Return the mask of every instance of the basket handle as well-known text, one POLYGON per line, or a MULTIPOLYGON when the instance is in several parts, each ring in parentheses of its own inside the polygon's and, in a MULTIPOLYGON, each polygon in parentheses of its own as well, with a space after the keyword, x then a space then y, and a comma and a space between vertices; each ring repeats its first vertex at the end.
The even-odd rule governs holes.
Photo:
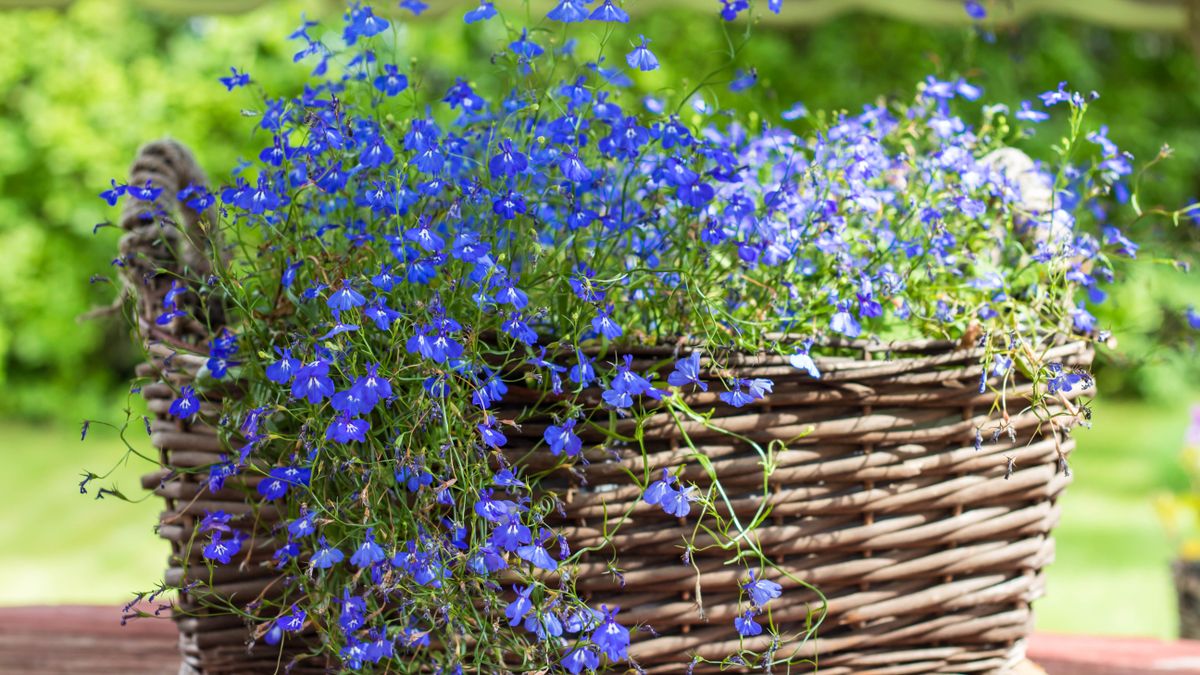
POLYGON ((221 308, 214 303, 201 303, 200 292, 212 270, 210 253, 214 243, 210 238, 213 208, 199 213, 178 198, 179 192, 190 186, 205 187, 208 180, 191 153, 182 143, 169 139, 152 141, 140 148, 130 170, 130 189, 150 187, 161 191, 152 201, 131 198, 126 200, 120 226, 126 231, 119 244, 125 290, 136 299, 137 317, 145 337, 196 345, 210 336, 210 327, 223 324, 221 308), (173 307, 183 313, 160 323, 168 311, 164 302, 168 293, 182 279, 189 288, 173 298, 173 307))

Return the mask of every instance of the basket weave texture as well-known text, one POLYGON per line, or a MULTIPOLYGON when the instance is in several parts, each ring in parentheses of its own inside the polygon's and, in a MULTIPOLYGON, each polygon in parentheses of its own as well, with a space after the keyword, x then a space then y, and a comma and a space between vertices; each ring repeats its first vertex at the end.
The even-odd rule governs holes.
MULTIPOLYGON (((816 381, 777 356, 745 354, 724 359, 743 378, 770 377, 776 385, 770 397, 738 410, 722 404, 713 393, 688 395, 693 410, 713 412, 712 425, 676 421, 662 412, 643 424, 644 447, 595 446, 604 439, 593 436, 586 471, 555 470, 540 485, 562 498, 564 535, 575 550, 595 545, 576 572, 576 585, 594 605, 620 606, 622 624, 644 623, 654 629, 636 632, 629 653, 648 673, 683 673, 694 654, 719 659, 742 648, 768 649, 766 636, 739 643, 733 626, 746 567, 726 564, 732 554, 687 522, 644 502, 625 472, 648 475, 685 466, 682 479, 707 490, 710 475, 688 457, 696 448, 710 459, 734 510, 744 523, 768 496, 769 516, 751 535, 775 564, 762 575, 783 585, 783 596, 772 603, 771 619, 787 637, 816 624, 815 638, 780 645, 775 657, 794 656, 796 673, 812 671, 811 657, 825 674, 1006 673, 1024 658, 1024 639, 1032 628, 1031 602, 1044 593, 1043 567, 1053 559, 1052 529, 1060 515, 1056 500, 1071 478, 1062 468, 1075 442, 1061 427, 1024 410, 1033 385, 1019 379, 1004 392, 1009 416, 999 441, 992 442, 994 392, 979 394, 982 351, 945 341, 861 342, 826 345, 855 356, 816 359, 823 377, 816 381), (774 449, 775 468, 765 483, 761 455, 749 441, 774 449), (779 570, 821 589, 827 603, 779 570), (976 450, 976 430, 982 427, 987 438, 976 450)), ((235 563, 212 571, 212 587, 181 592, 176 613, 185 674, 276 672, 278 666, 299 658, 291 672, 326 672, 324 661, 300 659, 310 649, 302 638, 274 647, 253 640, 243 620, 209 612, 210 593, 242 605, 276 594, 288 584, 271 566, 280 514, 256 494, 257 477, 243 473, 215 494, 206 488, 207 468, 230 451, 213 426, 233 389, 207 391, 200 416, 189 424, 167 414, 173 398, 203 368, 207 329, 196 320, 154 325, 171 280, 162 269, 197 280, 206 272, 201 258, 174 229, 198 231, 200 215, 183 209, 185 223, 148 222, 154 205, 130 201, 123 219, 122 253, 145 261, 125 267, 150 358, 138 373, 158 381, 142 388, 152 414, 152 442, 161 452, 162 468, 142 481, 166 501, 158 532, 173 545, 165 580, 173 586, 210 578, 193 531, 206 510, 233 514, 231 525, 251 535, 235 563)), ((160 205, 172 210, 175 191, 204 178, 185 148, 170 141, 146 145, 134 165, 131 183, 164 186, 160 205)), ((522 420, 505 449, 511 461, 541 471, 554 465, 539 443, 550 418, 530 411, 543 394, 514 384, 496 417, 522 420)), ((1043 357, 1070 367, 1088 367, 1092 352, 1082 341, 1048 347, 1043 357)), ((635 369, 673 359, 678 347, 646 347, 633 351, 635 369)), ((1073 412, 1078 390, 1063 395, 1047 412, 1073 412)), ((633 421, 618 421, 617 431, 632 433, 633 421)))

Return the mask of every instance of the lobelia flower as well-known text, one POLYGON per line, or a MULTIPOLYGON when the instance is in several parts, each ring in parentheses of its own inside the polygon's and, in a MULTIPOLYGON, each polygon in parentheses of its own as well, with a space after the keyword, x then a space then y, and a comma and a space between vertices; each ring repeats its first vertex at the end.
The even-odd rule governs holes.
POLYGON ((344 444, 353 441, 366 442, 366 433, 370 430, 370 423, 365 419, 353 417, 347 412, 343 412, 336 417, 326 430, 325 439, 344 444))
POLYGON ((344 554, 336 548, 328 545, 324 536, 320 536, 318 546, 310 561, 311 568, 320 569, 328 569, 341 562, 344 558, 344 554))
POLYGON ((574 648, 563 657, 562 666, 566 671, 575 675, 585 671, 596 671, 599 667, 599 656, 593 648, 586 646, 578 646, 574 648))
POLYGON ((559 3, 547 14, 547 18, 556 21, 567 23, 582 22, 588 18, 589 12, 584 0, 559 0, 559 3))
POLYGON ((514 626, 518 625, 525 616, 529 613, 532 608, 532 604, 530 597, 533 590, 533 585, 527 585, 519 589, 515 586, 512 587, 516 597, 512 602, 508 604, 505 610, 505 614, 509 621, 510 625, 514 626))
POLYGON ((1200 330, 1200 316, 1194 306, 1189 306, 1185 313, 1186 320, 1190 328, 1194 330, 1200 330))
POLYGON ((559 456, 565 452, 568 457, 576 457, 582 450, 582 441, 574 431, 577 421, 573 418, 565 421, 560 425, 549 425, 544 432, 543 436, 549 447, 552 455, 559 456))
POLYGON ((849 303, 843 301, 837 303, 836 310, 829 323, 830 329, 836 332, 851 338, 856 338, 860 336, 862 331, 861 327, 858 322, 849 312, 849 303))
POLYGON ((517 553, 520 558, 528 562, 534 566, 549 571, 553 571, 557 569, 557 563, 543 546, 543 542, 552 535, 546 530, 541 530, 535 540, 526 545, 517 547, 517 553))
POLYGON ((735 628, 740 636, 745 637, 755 636, 761 634, 763 630, 760 624, 755 621, 753 610, 748 609, 742 615, 735 617, 734 622, 735 628))
POLYGON ((614 5, 613 0, 603 0, 603 3, 596 8, 588 18, 594 21, 624 23, 628 23, 630 19, 628 14, 620 8, 614 5))
POLYGON ((345 635, 352 633, 363 626, 365 622, 366 602, 364 597, 351 596, 348 588, 343 590, 342 599, 340 603, 339 626, 345 635))
POLYGON ((297 372, 291 388, 291 393, 295 398, 305 400, 311 404, 318 404, 324 399, 333 395, 334 387, 332 380, 328 375, 329 369, 329 363, 324 361, 317 361, 300 368, 297 372))
POLYGON ((668 384, 679 387, 691 384, 703 391, 708 391, 708 384, 700 380, 700 351, 693 351, 688 357, 678 360, 675 364, 675 370, 668 377, 668 384))
POLYGON ((236 68, 230 67, 231 76, 219 78, 219 80, 227 89, 227 91, 231 91, 236 88, 246 86, 250 83, 250 78, 248 74, 244 72, 239 72, 236 68))
POLYGON ((603 617, 599 625, 592 633, 590 637, 591 641, 609 660, 614 662, 624 660, 627 656, 627 649, 630 643, 629 629, 621 625, 615 621, 615 616, 619 611, 619 607, 614 607, 611 611, 606 606, 602 606, 603 617))
POLYGON ((209 544, 204 547, 202 551, 202 556, 206 559, 215 561, 221 564, 229 564, 233 556, 240 552, 242 539, 240 533, 235 532, 232 538, 223 540, 221 531, 215 531, 213 534, 209 544))
POLYGON ((266 367, 265 373, 268 380, 277 384, 286 384, 292 381, 300 367, 300 361, 292 357, 291 350, 287 349, 280 350, 277 346, 274 350, 280 358, 266 367))
POLYGON ((269 500, 279 499, 285 496, 290 488, 294 486, 308 486, 311 478, 311 469, 289 466, 273 468, 268 472, 268 476, 259 482, 257 490, 263 497, 269 500))
POLYGON ((757 608, 765 608, 768 603, 773 599, 780 597, 782 590, 779 584, 769 580, 756 578, 755 572, 751 571, 747 582, 742 585, 743 590, 750 596, 751 602, 757 608))
POLYGON ((378 76, 374 81, 374 87, 389 97, 397 95, 406 89, 408 85, 408 81, 405 75, 399 73, 397 67, 391 64, 384 64, 384 73, 378 76))
POLYGON ((169 414, 180 419, 189 419, 200 411, 200 403, 193 387, 188 384, 181 388, 180 397, 174 400, 169 409, 169 414))
POLYGON ((350 559, 350 563, 356 567, 361 568, 368 567, 386 559, 386 555, 382 547, 376 543, 373 532, 373 528, 367 528, 363 541, 355 550, 350 559))
POLYGON ((654 70, 658 68, 658 61, 655 55, 648 49, 647 45, 650 41, 643 35, 639 36, 641 42, 626 56, 626 60, 630 67, 645 72, 654 70))

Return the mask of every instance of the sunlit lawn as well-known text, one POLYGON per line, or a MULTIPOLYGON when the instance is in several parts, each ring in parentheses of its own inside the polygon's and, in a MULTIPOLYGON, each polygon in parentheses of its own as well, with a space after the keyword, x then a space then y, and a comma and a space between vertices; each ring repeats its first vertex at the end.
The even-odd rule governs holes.
MULTIPOLYGON (((1168 637, 1176 630, 1168 567, 1170 547, 1153 511, 1152 495, 1181 480, 1174 464, 1187 416, 1188 400, 1182 399, 1172 405, 1160 406, 1114 402, 1097 404, 1095 429, 1079 432, 1080 448, 1072 461, 1076 479, 1063 501, 1064 515, 1058 534, 1058 561, 1049 569, 1049 595, 1035 605, 1040 629, 1101 634, 1138 634, 1168 637)), ((75 429, 8 423, 0 427, 8 461, 0 476, 0 491, 8 506, 0 523, 0 539, 5 545, 0 557, 0 604, 51 603, 118 603, 131 591, 149 588, 159 578, 167 549, 150 531, 160 506, 154 498, 135 505, 78 493, 79 474, 85 467, 99 472, 119 460, 123 448, 112 431, 95 427, 82 444, 75 429)), ((120 488, 140 495, 137 478, 147 467, 138 460, 133 460, 117 474, 120 488)), ((147 440, 139 430, 129 435, 143 445, 147 440)))

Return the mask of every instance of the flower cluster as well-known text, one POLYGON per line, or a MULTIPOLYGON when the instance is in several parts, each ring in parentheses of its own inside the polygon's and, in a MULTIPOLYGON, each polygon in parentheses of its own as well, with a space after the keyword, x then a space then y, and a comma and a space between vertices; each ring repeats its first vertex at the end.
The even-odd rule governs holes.
MULTIPOLYGON (((632 96, 634 77, 659 65, 646 36, 618 46, 605 34, 556 39, 572 23, 626 24, 631 18, 615 1, 561 0, 536 27, 511 31, 496 54, 498 84, 487 89, 460 77, 443 92, 425 91, 423 74, 386 60, 397 37, 392 20, 358 3, 348 9, 338 45, 310 37, 311 21, 293 33, 297 61, 316 61, 310 85, 295 98, 266 98, 257 117, 258 163, 239 167, 216 197, 197 185, 179 196, 190 205, 220 205, 219 235, 238 255, 217 265, 212 297, 237 311, 209 344, 207 371, 214 380, 240 382, 243 393, 219 421, 232 452, 207 469, 209 489, 247 479, 282 518, 272 564, 287 576, 278 597, 255 605, 251 614, 268 644, 315 629, 327 654, 349 669, 536 670, 594 671, 628 661, 632 635, 614 607, 590 607, 573 586, 580 555, 560 532, 557 495, 538 488, 544 474, 521 461, 532 455, 587 476, 585 429, 618 442, 617 425, 662 409, 687 409, 687 397, 714 389, 717 404, 741 409, 770 399, 774 383, 766 377, 742 378, 719 356, 734 350, 777 353, 810 378, 821 378, 814 353, 855 337, 977 337, 989 354, 980 389, 1002 388, 1018 363, 1041 378, 1041 397, 1087 385, 1086 375, 1039 362, 1027 345, 1047 334, 1091 335, 1098 330, 1087 304, 1102 302, 1112 257, 1137 253, 1106 212, 1131 164, 1101 131, 1082 130, 1089 98, 1061 88, 1040 97, 1046 108, 1065 102, 1072 129, 1062 148, 1077 164, 1041 165, 1011 146, 1048 112, 973 104, 983 93, 966 80, 928 78, 912 101, 819 120, 796 105, 781 120, 749 129, 699 92, 665 98, 632 96), (671 342, 694 347, 656 367, 635 362, 627 346, 671 342), (506 433, 535 413, 554 417, 535 446, 514 447, 506 433)), ((645 502, 676 518, 701 521, 715 511, 704 489, 664 470, 660 478, 630 475, 645 502)), ((770 560, 743 560, 745 607, 733 626, 740 637, 758 636, 770 602, 782 593, 770 560)), ((214 512, 199 525, 205 560, 230 565, 247 538, 214 512)), ((190 385, 170 408, 182 420, 206 413, 190 385)), ((104 199, 154 199, 154 189, 114 185, 104 199)), ((495 21, 498 8, 484 0, 463 18, 469 24, 495 21)), ((749 2, 721 0, 726 20, 748 10, 749 2)), ((254 82, 236 69, 221 81, 231 90, 254 82)), ((181 319, 172 294, 163 308, 163 323, 181 319)), ((755 83, 752 69, 735 78, 735 91, 755 83)))

